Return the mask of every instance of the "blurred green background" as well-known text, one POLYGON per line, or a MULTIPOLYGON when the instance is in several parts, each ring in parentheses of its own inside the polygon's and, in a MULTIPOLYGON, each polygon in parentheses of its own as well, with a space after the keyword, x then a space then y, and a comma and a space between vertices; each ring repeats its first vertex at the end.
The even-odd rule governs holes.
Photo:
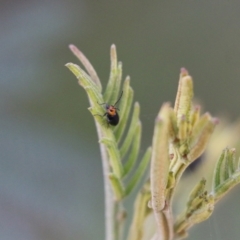
MULTIPOLYGON (((103 186, 99 148, 93 120, 87 109, 88 101, 84 90, 79 87, 75 78, 63 64, 77 61, 68 48, 68 44, 72 43, 79 47, 92 63, 105 87, 109 76, 109 50, 112 43, 116 44, 119 58, 123 63, 124 76, 131 75, 135 98, 141 105, 141 117, 143 124, 143 137, 142 152, 150 145, 154 119, 163 101, 174 102, 180 67, 186 67, 194 78, 195 95, 214 116, 226 115, 232 120, 239 118, 240 86, 240 1, 153 1, 149 2, 131 1, 104 1, 70 0, 26 1, 0 1, 0 114, 0 240, 81 240, 104 239, 104 215, 103 186)), ((239 239, 240 232, 239 223, 239 187, 217 205, 213 215, 209 220, 191 229, 189 239, 208 239, 212 240, 239 239)))

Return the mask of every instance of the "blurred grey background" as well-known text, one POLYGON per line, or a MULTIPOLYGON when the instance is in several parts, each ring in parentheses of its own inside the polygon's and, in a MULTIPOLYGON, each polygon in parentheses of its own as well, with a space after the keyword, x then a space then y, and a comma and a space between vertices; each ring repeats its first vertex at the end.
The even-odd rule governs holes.
MULTIPOLYGON (((124 76, 130 75, 135 93, 135 99, 141 103, 141 117, 143 124, 142 153, 150 145, 154 119, 163 101, 174 102, 180 67, 186 67, 194 78, 195 96, 202 101, 206 110, 216 116, 227 114, 232 121, 239 117, 240 87, 240 1, 154 1, 150 2, 130 1, 104 1, 70 0, 26 1, 0 1, 0 173, 0 240, 81 240, 104 239, 104 216, 103 187, 100 156, 97 137, 93 120, 87 109, 88 101, 84 90, 79 87, 75 78, 63 64, 70 62, 78 63, 68 48, 70 42, 79 47, 93 64, 105 87, 109 76, 109 50, 112 43, 116 44, 119 58, 123 63, 124 76)), ((208 239, 212 240, 239 239, 240 232, 239 223, 239 187, 218 204, 212 217, 191 230, 189 239, 208 239)))

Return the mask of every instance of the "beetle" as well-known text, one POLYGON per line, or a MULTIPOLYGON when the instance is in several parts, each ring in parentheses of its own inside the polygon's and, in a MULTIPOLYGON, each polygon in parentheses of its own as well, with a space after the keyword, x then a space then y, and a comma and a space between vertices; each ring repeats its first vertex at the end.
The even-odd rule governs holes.
POLYGON ((120 100, 123 94, 123 91, 122 91, 119 98, 118 99, 114 104, 115 105, 110 105, 106 103, 102 103, 98 105, 102 105, 105 104, 106 113, 105 111, 104 115, 99 115, 103 117, 106 116, 108 124, 113 125, 111 126, 116 126, 119 122, 119 116, 117 111, 119 111, 119 110, 116 106, 116 105, 120 100))

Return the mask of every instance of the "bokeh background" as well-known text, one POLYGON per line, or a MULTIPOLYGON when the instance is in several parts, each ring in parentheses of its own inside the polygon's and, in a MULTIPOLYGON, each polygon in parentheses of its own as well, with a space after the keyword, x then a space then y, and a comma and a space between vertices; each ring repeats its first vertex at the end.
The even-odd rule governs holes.
MULTIPOLYGON (((87 109, 88 101, 84 90, 79 87, 75 78, 63 64, 77 61, 67 47, 71 43, 77 45, 93 64, 105 87, 109 76, 109 50, 112 43, 116 44, 119 58, 123 63, 124 76, 130 75, 135 93, 135 99, 141 103, 141 117, 143 125, 142 153, 150 145, 154 119, 163 101, 174 102, 180 67, 186 67, 194 78, 195 95, 203 104, 205 109, 215 116, 227 116, 230 121, 236 120, 240 115, 239 107, 240 97, 240 24, 240 1, 153 1, 149 2, 131 1, 105 1, 69 0, 47 1, 26 0, 22 1, 0 1, 0 228, 0 240, 81 240, 104 239, 104 215, 103 186, 100 156, 97 137, 93 120, 87 109)), ((239 239, 240 232, 239 223, 239 187, 218 204, 212 217, 207 221, 191 229, 189 239, 208 239, 212 240, 239 239)))

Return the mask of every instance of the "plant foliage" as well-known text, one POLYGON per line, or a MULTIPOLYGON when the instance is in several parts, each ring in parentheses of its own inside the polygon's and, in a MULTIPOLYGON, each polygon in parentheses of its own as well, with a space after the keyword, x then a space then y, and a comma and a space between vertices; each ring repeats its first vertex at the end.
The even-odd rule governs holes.
POLYGON ((155 120, 155 124, 152 145, 145 152, 138 163, 142 132, 142 125, 140 119, 140 106, 138 102, 133 103, 134 92, 130 84, 130 77, 126 77, 122 84, 122 63, 117 60, 117 54, 115 45, 111 46, 110 56, 111 60, 110 75, 106 90, 102 90, 101 82, 95 70, 88 60, 78 48, 70 44, 71 50, 85 68, 86 72, 78 65, 71 63, 65 64, 77 78, 79 83, 87 93, 90 105, 89 110, 95 120, 99 140, 103 170, 105 189, 106 240, 121 240, 126 232, 123 226, 126 215, 123 205, 123 201, 141 181, 147 170, 151 158, 150 174, 137 195, 135 200, 132 221, 128 234, 128 240, 137 240, 150 239, 169 240, 187 238, 189 230, 192 226, 205 220, 211 216, 215 205, 227 192, 240 182, 240 173, 239 169, 240 161, 236 158, 235 149, 224 149, 217 163, 214 171, 212 189, 206 190, 206 178, 200 179, 189 195, 186 207, 179 216, 173 216, 172 211, 174 192, 186 168, 201 156, 205 149, 218 121, 208 113, 200 114, 200 106, 193 106, 193 80, 186 69, 181 69, 177 94, 174 107, 167 103, 163 104, 155 120), (106 109, 102 103, 114 104, 117 100, 122 90, 123 96, 119 104, 120 114, 120 120, 117 126, 109 125, 106 118, 106 109), (145 234, 146 220, 151 213, 156 221, 156 228, 150 237, 145 234))

